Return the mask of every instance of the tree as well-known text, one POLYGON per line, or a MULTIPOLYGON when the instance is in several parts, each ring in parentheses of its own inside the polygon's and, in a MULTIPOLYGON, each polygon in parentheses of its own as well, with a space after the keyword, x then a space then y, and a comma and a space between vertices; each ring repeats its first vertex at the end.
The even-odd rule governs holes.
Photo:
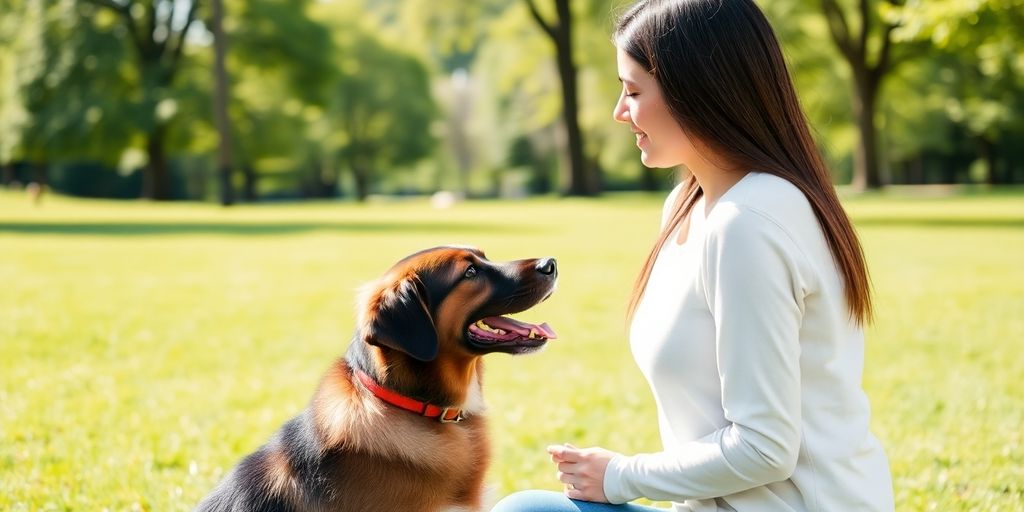
POLYGON ((928 38, 942 54, 932 59, 938 70, 932 83, 941 90, 943 107, 950 121, 963 131, 975 146, 979 158, 984 164, 984 179, 991 184, 1013 182, 1013 153, 1020 154, 1019 142, 1024 134, 1024 66, 1020 51, 1024 40, 1020 28, 1024 23, 1024 0, 984 0, 977 2, 958 0, 935 0, 923 6, 918 17, 919 21, 899 35, 908 38, 928 38))
POLYGON ((170 97, 169 90, 180 67, 187 34, 195 19, 200 0, 79 0, 105 10, 114 13, 135 54, 136 87, 141 96, 140 104, 142 115, 139 128, 145 133, 147 161, 143 177, 143 198, 159 200, 171 199, 171 193, 165 148, 165 139, 173 112, 167 107, 161 108, 170 97), (185 14, 181 15, 180 9, 185 9, 185 14))
MULTIPOLYGON (((332 86, 337 82, 336 49, 328 27, 312 13, 310 0, 234 0, 228 2, 232 30, 228 35, 231 41, 230 65, 233 71, 234 84, 230 107, 233 123, 234 155, 244 177, 243 193, 246 200, 256 200, 257 180, 270 173, 293 173, 310 165, 317 168, 313 173, 301 172, 300 180, 313 179, 300 188, 314 196, 333 195, 336 181, 321 170, 322 140, 330 135, 324 129, 324 112, 331 98, 332 86)), ((316 5, 321 9, 332 6, 316 5)))
POLYGON ((25 85, 21 88, 24 108, 28 117, 20 132, 19 157, 38 168, 41 179, 50 162, 71 159, 96 161, 108 165, 117 165, 122 149, 129 145, 134 133, 131 120, 137 117, 137 106, 123 99, 132 95, 131 78, 121 63, 126 56, 124 46, 118 36, 98 25, 96 19, 79 15, 78 11, 84 7, 71 0, 44 4, 39 14, 40 30, 35 38, 38 57, 29 69, 24 70, 25 85))
MULTIPOLYGON (((905 0, 856 0, 856 16, 850 15, 840 4, 839 0, 818 0, 821 12, 826 19, 832 40, 851 72, 853 84, 853 112, 859 135, 859 141, 854 154, 853 186, 858 189, 876 189, 882 186, 877 136, 876 111, 883 81, 901 61, 911 57, 913 52, 894 57, 895 40, 892 34, 901 24, 906 13, 905 0), (856 23, 850 23, 856 17, 856 23)), ((904 45, 909 46, 910 41, 906 41, 904 45)))
POLYGON ((38 63, 42 57, 42 7, 38 1, 30 2, 19 0, 5 0, 2 4, 8 14, 0 19, 0 77, 7 77, 0 81, 0 167, 3 172, 0 184, 6 184, 14 180, 13 160, 21 144, 22 131, 30 120, 25 107, 25 85, 35 79, 39 68, 38 63))
POLYGON ((555 0, 556 17, 553 22, 546 21, 533 0, 524 0, 533 18, 555 46, 557 66, 561 83, 563 118, 567 139, 570 170, 566 194, 570 195, 591 196, 599 194, 601 185, 595 169, 585 160, 583 138, 578 119, 578 101, 577 70, 573 54, 573 22, 569 0, 555 0))
POLYGON ((217 157, 217 172, 219 179, 221 204, 225 206, 233 204, 234 198, 232 179, 231 126, 228 114, 229 88, 226 67, 226 40, 223 28, 223 0, 212 0, 212 26, 214 37, 214 48, 215 56, 214 73, 215 77, 214 110, 215 122, 219 137, 217 157))
POLYGON ((340 141, 337 156, 351 171, 358 200, 365 200, 381 170, 410 164, 431 153, 435 145, 430 130, 431 123, 437 116, 437 108, 431 95, 427 70, 419 59, 389 47, 357 27, 351 25, 336 32, 340 74, 327 117, 334 123, 332 130, 340 141))

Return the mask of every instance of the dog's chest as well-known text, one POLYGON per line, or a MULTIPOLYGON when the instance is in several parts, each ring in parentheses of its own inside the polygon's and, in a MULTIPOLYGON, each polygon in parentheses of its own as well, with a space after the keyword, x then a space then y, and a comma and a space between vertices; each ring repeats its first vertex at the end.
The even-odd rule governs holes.
MULTIPOLYGON (((344 510, 374 511, 413 510, 424 512, 441 512, 449 510, 479 510, 483 492, 483 478, 487 468, 488 452, 486 440, 482 438, 482 426, 472 419, 460 424, 429 424, 426 429, 421 422, 417 430, 417 435, 406 440, 407 444, 398 448, 400 454, 391 451, 374 453, 345 451, 339 452, 329 466, 333 468, 330 480, 334 482, 332 494, 338 497, 344 510)), ((405 421, 399 420, 390 424, 391 433, 402 432, 405 421)))

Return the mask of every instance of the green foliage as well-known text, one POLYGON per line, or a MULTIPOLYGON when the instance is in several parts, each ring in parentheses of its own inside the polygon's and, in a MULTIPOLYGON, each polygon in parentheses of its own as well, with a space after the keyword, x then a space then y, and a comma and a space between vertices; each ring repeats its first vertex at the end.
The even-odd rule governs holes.
POLYGON ((232 123, 235 157, 240 167, 250 167, 264 177, 274 178, 302 168, 315 150, 315 125, 329 99, 331 88, 339 76, 333 61, 336 52, 329 29, 312 15, 309 1, 290 0, 286 2, 261 0, 252 2, 233 2, 228 4, 226 28, 229 45, 229 70, 232 92, 229 112, 232 123))
POLYGON ((22 88, 30 120, 22 133, 21 157, 36 161, 47 161, 76 158, 89 159, 116 164, 124 147, 129 146, 136 132, 133 126, 144 116, 133 99, 138 98, 131 81, 135 78, 130 68, 122 63, 128 58, 128 50, 117 35, 108 18, 94 15, 95 7, 78 5, 71 1, 60 1, 43 8, 39 39, 41 56, 28 74, 34 78, 22 88))
POLYGON ((25 106, 23 86, 39 71, 33 69, 40 56, 41 8, 38 2, 32 3, 21 0, 1 0, 0 11, 8 14, 0 19, 0 76, 16 78, 0 81, 0 164, 10 162, 13 158, 15 149, 20 145, 23 129, 29 119, 25 106))
MULTIPOLYGON (((495 453, 487 480, 500 495, 523 488, 558 488, 544 445, 562 442, 603 446, 625 452, 655 451, 659 445, 653 400, 629 353, 623 316, 627 293, 655 232, 663 195, 622 195, 600 200, 542 200, 464 203, 438 211, 419 201, 222 208, 191 204, 163 205, 78 201, 49 196, 36 208, 21 194, 0 191, 0 247, 4 247, 0 301, 0 510, 190 510, 243 455, 257 448, 280 424, 303 409, 328 362, 342 353, 354 329, 354 291, 399 258, 423 247, 453 242, 477 244, 496 260, 545 255, 557 256, 562 271, 558 293, 522 318, 549 321, 560 336, 542 353, 521 358, 490 356, 485 383, 495 453)), ((844 200, 863 238, 875 288, 877 322, 868 329, 865 387, 872 402, 872 428, 884 443, 892 465, 898 510, 1019 510, 1024 502, 1022 444, 1023 317, 1024 189, 1000 193, 936 197, 892 194, 850 197, 844 200)))
POLYGON ((309 16, 308 0, 252 0, 232 4, 229 39, 237 63, 278 71, 284 76, 290 96, 307 104, 322 105, 327 102, 328 88, 335 78, 336 70, 331 59, 335 51, 328 28, 309 16))
POLYGON ((332 88, 324 121, 332 137, 325 149, 352 173, 359 199, 365 199, 381 172, 411 164, 431 153, 435 145, 430 126, 437 116, 438 110, 431 92, 428 70, 419 57, 392 46, 373 35, 370 29, 344 19, 327 18, 334 31, 336 52, 334 64, 339 74, 332 88))
MULTIPOLYGON (((237 161, 264 177, 270 192, 280 193, 313 179, 330 190, 344 170, 367 169, 351 179, 362 190, 399 190, 472 185, 468 193, 493 189, 509 165, 511 145, 527 140, 538 161, 565 168, 560 122, 561 102, 554 50, 521 1, 393 0, 225 0, 228 66, 232 87, 230 110, 237 161), (464 71, 467 78, 456 91, 455 80, 464 71)), ((192 0, 0 0, 0 165, 12 163, 62 165, 90 161, 129 172, 147 163, 146 147, 158 126, 165 135, 167 156, 197 179, 189 187, 199 190, 211 164, 216 140, 210 115, 212 51, 205 23, 192 24, 180 61, 174 66, 173 45, 192 0), (169 40, 163 59, 150 58, 169 40)), ((967 167, 979 169, 971 179, 1019 180, 1024 160, 1024 58, 1021 53, 1024 0, 872 0, 867 3, 872 30, 866 47, 869 65, 878 61, 883 22, 898 24, 892 32, 894 70, 885 78, 876 118, 882 157, 893 179, 905 179, 905 166, 924 166, 920 179, 968 179, 967 167)), ((852 74, 834 44, 820 0, 761 1, 780 37, 804 106, 839 183, 848 180, 858 136, 852 113, 852 74)), ((635 186, 642 171, 629 133, 609 117, 619 91, 610 34, 615 16, 629 4, 628 0, 572 1, 574 59, 578 66, 579 121, 584 133, 586 159, 600 168, 611 186, 635 186)), ((857 1, 835 0, 854 33, 859 27, 857 1)), ((555 19, 551 2, 535 2, 544 17, 555 19)), ((201 21, 209 15, 204 1, 195 15, 201 21)))

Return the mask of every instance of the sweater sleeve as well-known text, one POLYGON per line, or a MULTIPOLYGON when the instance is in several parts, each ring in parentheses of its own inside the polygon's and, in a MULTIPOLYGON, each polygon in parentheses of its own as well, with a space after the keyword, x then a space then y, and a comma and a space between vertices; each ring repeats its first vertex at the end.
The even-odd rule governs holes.
POLYGON ((728 205, 717 208, 708 219, 701 275, 709 308, 714 318, 716 351, 723 409, 728 425, 703 437, 663 452, 615 457, 609 464, 604 481, 605 496, 613 503, 622 503, 641 497, 656 500, 680 501, 718 497, 789 478, 795 469, 801 441, 800 357, 799 332, 802 316, 804 290, 798 266, 803 256, 785 231, 778 224, 756 211, 728 205))

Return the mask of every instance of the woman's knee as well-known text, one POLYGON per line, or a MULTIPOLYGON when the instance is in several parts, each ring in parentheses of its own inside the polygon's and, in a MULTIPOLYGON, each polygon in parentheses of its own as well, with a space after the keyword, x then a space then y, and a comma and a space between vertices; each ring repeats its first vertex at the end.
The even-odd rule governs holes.
POLYGON ((529 490, 516 492, 503 498, 492 508, 490 512, 578 512, 579 508, 574 505, 572 501, 559 492, 540 490, 529 490))

